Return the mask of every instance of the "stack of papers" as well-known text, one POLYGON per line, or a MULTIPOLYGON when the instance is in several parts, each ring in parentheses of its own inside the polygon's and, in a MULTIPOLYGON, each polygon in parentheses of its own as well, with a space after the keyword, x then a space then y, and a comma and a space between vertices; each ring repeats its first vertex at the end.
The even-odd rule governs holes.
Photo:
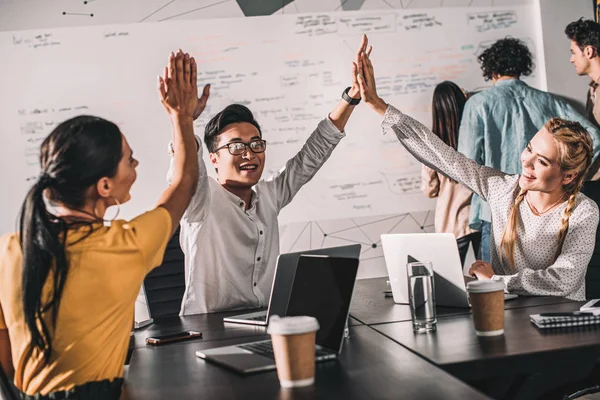
POLYGON ((541 329, 569 327, 593 325, 600 324, 600 315, 594 315, 593 313, 579 312, 574 312, 572 313, 558 313, 536 314, 530 315, 531 322, 541 329))

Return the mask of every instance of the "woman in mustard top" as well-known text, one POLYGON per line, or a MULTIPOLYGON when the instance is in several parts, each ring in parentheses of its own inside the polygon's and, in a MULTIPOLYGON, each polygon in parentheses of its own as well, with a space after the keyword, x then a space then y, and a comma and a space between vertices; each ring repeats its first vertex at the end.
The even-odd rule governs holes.
POLYGON ((26 399, 68 398, 73 399, 118 399, 121 393, 123 370, 133 318, 134 303, 145 275, 161 262, 166 245, 192 197, 198 181, 197 145, 193 130, 193 120, 204 110, 210 89, 205 86, 202 98, 198 98, 195 60, 180 51, 172 55, 158 84, 160 98, 171 120, 176 171, 170 186, 163 192, 154 209, 128 221, 116 220, 106 227, 104 219, 106 208, 129 201, 131 187, 136 179, 137 160, 123 135, 115 124, 97 117, 79 116, 59 124, 43 142, 41 148, 41 173, 24 200, 20 220, 20 232, 3 236, 0 240, 0 364, 26 399))

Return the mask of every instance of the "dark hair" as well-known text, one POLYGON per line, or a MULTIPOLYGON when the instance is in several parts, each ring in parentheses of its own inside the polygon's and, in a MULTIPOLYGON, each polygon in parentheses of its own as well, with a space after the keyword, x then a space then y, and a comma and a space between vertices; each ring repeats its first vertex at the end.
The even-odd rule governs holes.
POLYGON ((461 88, 451 81, 444 81, 435 87, 432 100, 432 115, 433 119, 432 126, 432 131, 445 143, 457 150, 459 128, 466 101, 466 97, 461 88))
POLYGON ((493 45, 482 52, 478 58, 485 80, 489 80, 496 76, 506 76, 517 77, 530 75, 533 69, 533 64, 532 55, 528 48, 523 42, 518 39, 508 37, 497 41, 493 45))
POLYGON ((574 41, 582 51, 587 46, 592 46, 597 54, 600 47, 600 25, 592 20, 585 20, 581 17, 579 20, 569 23, 565 29, 565 33, 570 40, 574 41))
MULTIPOLYGON (((69 223, 63 219, 50 214, 46 208, 44 196, 49 200, 73 209, 80 209, 85 203, 87 190, 103 177, 112 177, 116 174, 122 154, 122 141, 120 129, 113 123, 100 118, 89 116, 80 116, 65 121, 58 125, 42 143, 40 152, 41 172, 38 179, 30 189, 22 205, 20 217, 20 242, 23 254, 22 267, 22 297, 25 321, 31 334, 31 344, 28 349, 30 355, 36 347, 44 354, 45 362, 49 362, 52 351, 52 343, 47 313, 51 311, 52 326, 56 326, 56 321, 63 289, 67 278, 68 264, 65 247, 66 236, 69 223), (52 279, 52 287, 48 301, 42 300, 42 292, 49 275, 52 279)), ((82 224, 89 225, 91 234, 91 222, 82 224)))
POLYGON ((262 138, 262 133, 259 125, 252 113, 246 106, 238 104, 233 104, 228 106, 212 118, 205 127, 204 141, 209 152, 215 152, 218 141, 218 135, 229 125, 235 123, 247 122, 256 127, 262 138))

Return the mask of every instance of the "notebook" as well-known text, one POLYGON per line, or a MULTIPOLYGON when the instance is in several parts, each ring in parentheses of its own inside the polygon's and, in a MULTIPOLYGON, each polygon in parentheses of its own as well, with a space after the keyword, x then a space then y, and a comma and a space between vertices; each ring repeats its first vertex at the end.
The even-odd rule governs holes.
POLYGON ((600 315, 563 316, 546 317, 539 314, 530 315, 531 322, 540 329, 569 327, 584 326, 600 324, 600 315))

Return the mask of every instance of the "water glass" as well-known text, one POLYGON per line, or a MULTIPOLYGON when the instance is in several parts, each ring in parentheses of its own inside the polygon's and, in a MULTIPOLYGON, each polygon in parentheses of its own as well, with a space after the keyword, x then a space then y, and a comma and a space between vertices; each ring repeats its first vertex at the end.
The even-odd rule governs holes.
POLYGON ((424 262, 412 262, 407 264, 409 301, 411 310, 413 329, 416 332, 424 332, 436 330, 436 312, 435 305, 434 274, 431 262, 426 261, 424 262))

